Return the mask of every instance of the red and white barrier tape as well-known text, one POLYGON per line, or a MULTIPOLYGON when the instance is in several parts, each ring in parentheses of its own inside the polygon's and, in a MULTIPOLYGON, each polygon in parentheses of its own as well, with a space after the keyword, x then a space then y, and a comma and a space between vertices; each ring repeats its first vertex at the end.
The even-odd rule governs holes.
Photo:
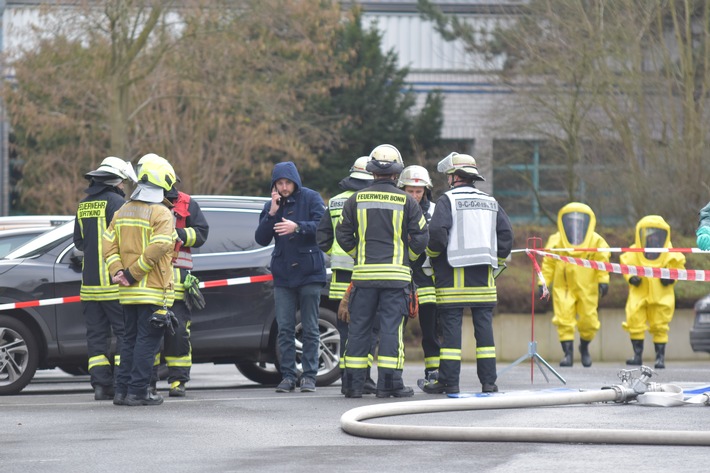
MULTIPOLYGON (((0 304, 0 311, 32 307, 56 305, 63 304, 80 302, 80 296, 65 297, 27 301, 12 303, 0 304)), ((203 289, 208 288, 266 282, 273 280, 271 273, 266 275, 254 276, 211 281, 200 282, 199 287, 203 289)))
POLYGON ((529 249, 525 251, 531 252, 580 266, 620 274, 635 275, 641 277, 694 281, 710 281, 710 270, 694 270, 648 267, 603 262, 559 255, 535 249, 529 249))
MULTIPOLYGON (((620 253, 628 252, 637 253, 643 252, 648 253, 687 253, 710 254, 710 251, 702 250, 698 248, 638 248, 614 247, 612 248, 605 247, 601 248, 538 248, 537 251, 554 252, 597 252, 620 253)), ((512 250, 513 253, 518 252, 526 252, 529 250, 525 248, 521 249, 512 250)))

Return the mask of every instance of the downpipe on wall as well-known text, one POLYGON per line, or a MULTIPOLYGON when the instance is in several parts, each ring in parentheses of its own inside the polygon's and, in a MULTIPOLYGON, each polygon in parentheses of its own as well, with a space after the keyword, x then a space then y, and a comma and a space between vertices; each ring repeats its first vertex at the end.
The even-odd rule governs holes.
POLYGON ((594 391, 567 392, 524 395, 497 395, 482 397, 405 402, 358 407, 345 412, 341 418, 341 429, 352 435, 371 438, 409 440, 446 441, 578 443, 710 446, 710 432, 696 431, 541 428, 501 427, 472 427, 393 425, 365 423, 364 420, 391 416, 443 412, 496 409, 510 409, 610 402, 625 403, 637 401, 641 404, 653 406, 672 406, 688 404, 710 405, 710 393, 705 393, 683 401, 682 390, 678 386, 648 382, 654 371, 645 365, 637 370, 622 370, 619 374, 622 383, 594 391))

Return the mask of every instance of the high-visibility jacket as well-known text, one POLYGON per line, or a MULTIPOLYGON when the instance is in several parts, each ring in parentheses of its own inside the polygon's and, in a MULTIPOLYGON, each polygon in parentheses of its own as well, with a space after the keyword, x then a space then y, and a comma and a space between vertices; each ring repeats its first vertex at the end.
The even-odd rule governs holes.
POLYGON ((339 300, 343 298, 350 283, 354 264, 353 258, 342 249, 335 238, 335 229, 340 218, 343 207, 348 198, 357 191, 365 188, 372 184, 372 180, 365 180, 353 178, 349 176, 340 181, 339 186, 345 190, 328 201, 327 215, 320 219, 316 234, 316 239, 320 249, 330 256, 330 267, 332 271, 329 293, 329 299, 339 300))
POLYGON ((127 269, 136 282, 127 287, 119 286, 119 299, 122 304, 148 304, 171 307, 174 301, 172 258, 176 234, 174 230, 173 217, 168 207, 173 205, 167 199, 160 203, 153 204, 134 200, 128 202, 117 211, 108 229, 104 232, 103 241, 104 248, 103 253, 111 275, 115 275, 118 271, 127 269))
POLYGON ((109 225, 115 213, 125 202, 123 192, 116 187, 94 181, 85 192, 89 195, 80 201, 76 215, 73 240, 76 248, 84 252, 83 260, 82 279, 80 295, 82 301, 100 301, 117 300, 119 296, 118 285, 112 283, 108 268, 103 257, 103 234, 109 225))
POLYGON ((436 289, 436 306, 460 307, 475 306, 491 306, 497 303, 497 292, 492 270, 511 253, 513 241, 512 227, 506 213, 493 198, 469 185, 461 184, 442 195, 438 201, 430 225, 430 239, 426 254, 431 258, 436 289), (464 248, 472 253, 472 259, 452 258, 456 267, 451 265, 452 257, 448 253, 453 248, 459 250, 464 248), (467 263, 464 267, 457 265, 467 263))
POLYGON ((336 238, 341 247, 355 259, 355 263, 352 278, 354 286, 387 288, 406 287, 411 281, 410 262, 415 260, 425 249, 429 237, 426 221, 416 200, 404 191, 396 187, 395 181, 388 179, 378 179, 369 187, 353 194, 345 203, 340 220, 336 228, 336 238))
MULTIPOLYGON (((433 277, 424 273, 423 266, 427 258, 425 252, 418 257, 416 261, 412 262, 412 276, 417 288, 417 293, 420 305, 425 304, 432 304, 436 303, 436 295, 433 277)), ((436 205, 426 198, 423 198, 419 203, 428 226, 436 205)))

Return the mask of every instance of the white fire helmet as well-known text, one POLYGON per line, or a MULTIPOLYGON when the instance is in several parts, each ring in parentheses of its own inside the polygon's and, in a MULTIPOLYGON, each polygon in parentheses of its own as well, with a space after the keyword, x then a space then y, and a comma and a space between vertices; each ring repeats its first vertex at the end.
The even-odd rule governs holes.
POLYGON ((397 183, 398 187, 402 188, 405 186, 410 186, 425 187, 431 190, 432 185, 428 171, 424 167, 417 165, 410 165, 405 168, 400 175, 397 183))
POLYGON ((397 148, 389 144, 382 144, 373 149, 369 156, 370 159, 366 166, 366 170, 374 174, 383 175, 389 175, 401 173, 404 167, 403 159, 397 148))
POLYGON ((115 176, 124 180, 128 179, 135 183, 138 181, 137 176, 130 162, 124 160, 110 155, 103 160, 96 170, 86 173, 85 176, 87 179, 93 177, 108 177, 115 176))
POLYGON ((352 166, 349 171, 349 175, 351 178, 365 180, 373 180, 374 178, 371 172, 367 171, 367 164, 371 158, 368 156, 362 156, 357 158, 352 166))
POLYGON ((475 159, 471 156, 466 154, 460 154, 456 152, 453 152, 440 161, 437 166, 437 171, 448 175, 455 174, 465 177, 473 178, 475 180, 485 181, 478 171, 475 159))

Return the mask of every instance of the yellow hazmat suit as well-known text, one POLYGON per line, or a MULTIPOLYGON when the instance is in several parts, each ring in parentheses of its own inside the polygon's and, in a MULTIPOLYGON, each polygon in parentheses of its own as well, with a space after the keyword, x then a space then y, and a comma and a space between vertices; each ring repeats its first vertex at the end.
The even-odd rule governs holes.
MULTIPOLYGON (((640 277, 638 281, 630 281, 628 297, 626 305, 626 322, 622 323, 623 328, 629 333, 631 340, 644 340, 646 329, 652 334, 654 343, 659 344, 667 344, 668 338, 669 324, 673 316, 675 306, 674 281, 640 277)), ((670 226, 661 216, 651 215, 642 218, 636 225, 635 242, 631 248, 672 248, 670 236, 670 226)), ((622 264, 648 267, 678 269, 684 269, 686 258, 682 253, 654 253, 650 252, 638 253, 622 253, 620 260, 622 264)), ((628 283, 633 276, 624 275, 628 283)))
MULTIPOLYGON (((601 284, 604 296, 608 288, 609 276, 607 272, 575 265, 550 258, 543 258, 542 272, 546 282, 552 286, 552 293, 554 316, 551 322, 557 326, 558 336, 566 357, 560 362, 561 366, 572 366, 572 346, 576 326, 578 330, 581 342, 580 349, 584 366, 591 366, 591 360, 587 350, 588 343, 593 340, 600 326, 597 309, 601 284)), ((608 248, 607 242, 595 232, 596 218, 591 208, 585 204, 573 202, 564 206, 558 213, 558 232, 552 235, 546 243, 545 248, 608 248)), ((595 261, 608 262, 610 256, 608 252, 575 251, 561 254, 595 261)))

